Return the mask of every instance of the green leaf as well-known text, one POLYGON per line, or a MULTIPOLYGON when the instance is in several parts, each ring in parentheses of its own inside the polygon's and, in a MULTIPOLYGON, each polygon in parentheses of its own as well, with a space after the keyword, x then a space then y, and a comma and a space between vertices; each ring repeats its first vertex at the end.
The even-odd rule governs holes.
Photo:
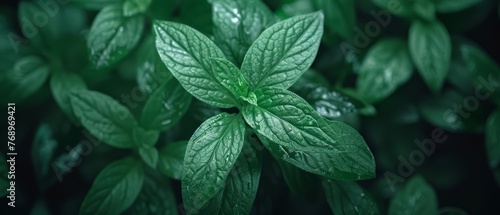
POLYGON ((137 127, 133 129, 133 136, 135 144, 139 147, 144 146, 152 146, 156 145, 157 142, 159 137, 159 131, 154 130, 150 130, 146 131, 146 130, 140 127, 137 127))
POLYGON ((361 187, 354 181, 336 181, 328 179, 324 179, 322 183, 325 193, 326 198, 329 205, 335 215, 351 215, 355 214, 364 215, 371 215, 380 214, 377 205, 375 201, 368 192, 361 187))
POLYGON ((286 183, 289 188, 295 195, 309 199, 315 200, 317 193, 317 180, 316 176, 308 172, 306 172, 286 162, 280 158, 275 158, 281 170, 281 172, 286 183))
POLYGON ((192 28, 182 24, 165 21, 155 21, 153 26, 156 36, 156 46, 160 57, 167 67, 188 92, 198 99, 208 104, 223 108, 228 108, 237 105, 238 101, 234 99, 229 91, 216 80, 211 67, 210 57, 217 58, 224 58, 224 54, 209 38, 192 28))
POLYGON ((168 177, 178 180, 181 180, 183 166, 184 156, 188 142, 189 141, 180 141, 176 142, 167 144, 160 150, 159 155, 159 160, 158 167, 159 171, 168 177))
MULTIPOLYGON (((58 141, 54 138, 55 134, 50 124, 43 123, 38 126, 32 145, 31 152, 31 158, 33 162, 35 177, 37 177, 37 181, 44 182, 51 181, 47 180, 51 174, 49 172, 51 166, 51 162, 54 160, 54 156, 59 145, 58 141)), ((45 188, 44 185, 38 184, 42 189, 45 188)))
POLYGON ((82 203, 79 214, 84 215, 88 214, 91 215, 109 215, 120 214, 132 204, 138 196, 143 184, 143 179, 144 175, 141 163, 131 158, 126 158, 112 163, 102 170, 97 177, 82 203))
POLYGON ((396 194, 392 199, 389 208, 388 215, 418 215, 420 214, 437 215, 438 213, 437 197, 433 189, 422 177, 417 175, 411 178, 405 185, 403 189, 396 193, 396 194))
POLYGON ((17 101, 17 102, 25 100, 28 97, 39 91, 46 81, 49 75, 49 68, 42 59, 37 56, 27 56, 22 58, 17 61, 12 69, 6 72, 5 76, 4 76, 8 91, 4 98, 8 98, 9 102, 13 101, 17 101))
POLYGON ((413 65, 408 51, 407 44, 404 40, 396 39, 385 39, 378 42, 370 48, 360 68, 360 74, 357 81, 357 87, 360 95, 363 95, 364 100, 371 103, 380 101, 386 98, 390 95, 400 86, 407 82, 413 72, 413 65))
POLYGON ((138 126, 133 116, 127 108, 110 97, 101 93, 93 91, 80 90, 78 91, 73 91, 70 98, 72 109, 73 107, 73 112, 81 124, 94 136, 105 143, 118 148, 132 148, 135 144, 132 136, 133 130, 138 126))
POLYGON ((156 169, 157 163, 158 163, 159 153, 157 149, 153 146, 143 145, 144 146, 140 146, 138 150, 140 156, 145 163, 150 167, 154 169, 156 169))
POLYGON ((275 19, 269 8, 259 0, 215 0, 211 2, 212 4, 212 8, 214 27, 214 41, 221 49, 229 60, 230 60, 238 66, 240 66, 248 49, 264 29, 275 23, 275 19))
POLYGON ((341 35, 345 39, 352 39, 356 22, 355 2, 351 0, 316 0, 317 7, 322 9, 324 13, 325 17, 325 25, 331 30, 341 35))
POLYGON ((431 22, 436 19, 435 16, 435 12, 436 10, 434 0, 414 0, 412 3, 413 10, 417 16, 427 21, 431 21, 431 22))
POLYGON ((7 177, 9 171, 7 165, 6 158, 5 158, 3 153, 1 153, 0 156, 0 197, 2 197, 8 195, 9 191, 6 190, 9 189, 9 184, 10 182, 7 177))
POLYGON ((77 122, 76 118, 72 111, 70 100, 71 92, 78 90, 84 90, 87 88, 85 83, 83 79, 78 75, 74 73, 58 72, 53 74, 50 80, 50 86, 53 98, 56 102, 63 113, 72 121, 77 122))
POLYGON ((498 186, 500 186, 500 111, 496 111, 488 118, 487 122, 485 136, 486 134, 486 152, 488 156, 489 161, 489 165, 497 182, 498 186))
POLYGON ((198 214, 200 209, 223 188, 226 178, 237 159, 241 151, 244 142, 245 130, 245 123, 240 115, 222 113, 210 118, 200 125, 191 138, 187 146, 183 167, 182 182, 182 193, 184 205, 187 214, 198 214))
POLYGON ((166 82, 173 78, 172 74, 170 72, 160 58, 156 50, 154 38, 152 35, 149 35, 140 46, 138 51, 137 72, 137 79, 138 85, 142 92, 150 94, 158 88, 161 84, 166 82))
POLYGON ((375 173, 375 166, 373 156, 363 139, 356 130, 340 122, 328 122, 322 118, 300 97, 282 88, 264 88, 254 91, 258 102, 258 106, 248 104, 243 107, 242 112, 246 122, 262 136, 268 139, 272 142, 264 145, 276 156, 308 172, 336 179, 354 180, 372 178, 375 173))
POLYGON ((397 16, 403 17, 410 18, 414 16, 413 3, 412 1, 405 0, 401 1, 385 0, 371 0, 373 3, 381 8, 386 9, 391 13, 397 16))
POLYGON ((458 0, 460 1, 454 0, 434 0, 436 8, 437 11, 443 13, 458 12, 470 7, 482 1, 480 0, 458 0))
POLYGON ((311 65, 316 56, 323 31, 323 15, 319 12, 294 17, 275 24, 263 32, 252 45, 249 49, 242 64, 241 70, 245 78, 249 83, 252 89, 256 89, 274 86, 284 88, 290 87, 311 65))
POLYGON ((246 97, 248 93, 248 84, 244 78, 240 70, 233 64, 229 61, 225 59, 216 58, 212 58, 212 62, 213 72, 217 80, 227 89, 233 94, 235 98, 246 97))
POLYGON ((125 0, 125 1, 123 4, 123 15, 126 17, 128 17, 136 15, 142 13, 144 13, 148 8, 151 3, 152 0, 125 0))
POLYGON ((167 130, 179 122, 179 121, 184 115, 188 109, 191 102, 192 96, 181 86, 177 80, 173 79, 165 82, 150 95, 142 111, 140 122, 142 127, 152 130, 158 130, 163 131, 167 130))
POLYGON ((451 57, 451 43, 450 38, 446 29, 442 24, 437 21, 431 23, 414 20, 410 28, 409 37, 409 50, 414 63, 423 79, 431 90, 435 93, 439 92, 443 84, 448 71, 451 57))
POLYGON ((120 5, 122 4, 124 0, 71 0, 71 4, 72 3, 76 4, 86 9, 93 10, 100 10, 108 6, 113 5, 120 5))
POLYGON ((255 148, 253 144, 259 144, 252 140, 247 136, 240 155, 237 160, 227 178, 224 187, 216 196, 212 198, 202 210, 200 214, 217 214, 221 215, 244 214, 250 214, 255 197, 259 186, 259 182, 262 168, 262 156, 259 150, 255 148))
POLYGON ((126 57, 134 48, 139 41, 144 27, 144 17, 140 16, 125 17, 122 8, 116 4, 105 8, 99 12, 94 20, 87 39, 87 46, 89 50, 89 56, 91 64, 97 69, 101 69, 110 67, 126 57))

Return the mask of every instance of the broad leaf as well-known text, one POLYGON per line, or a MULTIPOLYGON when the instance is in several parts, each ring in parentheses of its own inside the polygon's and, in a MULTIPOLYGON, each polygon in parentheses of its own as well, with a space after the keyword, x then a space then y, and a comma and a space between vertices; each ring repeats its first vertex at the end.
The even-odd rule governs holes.
POLYGON ((329 179, 324 179, 322 183, 325 193, 326 198, 329 205, 335 215, 373 215, 380 214, 377 206, 375 201, 368 192, 361 187, 354 181, 336 181, 329 179))
POLYGON ((147 165, 153 169, 156 169, 157 163, 158 163, 159 153, 157 149, 153 146, 152 146, 142 145, 144 146, 140 146, 138 150, 139 154, 142 159, 147 165))
POLYGON ((95 180, 90 190, 83 201, 79 214, 84 215, 109 215, 120 214, 132 204, 138 196, 143 184, 143 177, 144 175, 141 163, 131 158, 127 158, 122 160, 114 162, 101 171, 95 180))
POLYGON ((482 1, 480 0, 434 0, 436 6, 436 10, 443 13, 456 12, 463 10, 472 6, 482 1))
POLYGON ((81 124, 94 136, 105 143, 118 148, 132 148, 135 144, 132 136, 134 128, 138 126, 133 116, 127 108, 110 97, 104 94, 95 91, 79 90, 71 93, 70 99, 73 112, 81 124))
POLYGON ((443 84, 448 71, 451 57, 451 44, 449 35, 444 25, 443 25, 437 21, 433 22, 426 22, 415 20, 410 27, 409 38, 409 49, 414 63, 423 79, 431 90, 435 93, 439 92, 443 84))
POLYGON ((225 59, 213 58, 212 61, 213 72, 217 80, 232 93, 235 98, 238 99, 241 97, 246 97, 248 93, 248 84, 240 71, 234 64, 229 61, 225 59))
POLYGON ((184 156, 188 142, 189 141, 180 141, 178 142, 170 143, 166 145, 160 150, 159 155, 158 170, 168 177, 178 180, 180 180, 182 173, 184 156))
POLYGON ((352 39, 353 34, 355 33, 354 29, 356 22, 355 1, 349 0, 315 0, 318 8, 322 9, 324 13, 327 28, 337 33, 347 40, 352 39))
POLYGON ((137 72, 137 77, 138 87, 145 93, 150 94, 154 91, 163 83, 169 80, 173 77, 169 70, 167 69, 165 65, 161 60, 156 50, 154 38, 152 35, 149 35, 140 46, 138 51, 137 72))
POLYGON ((152 130, 159 130, 163 131, 167 130, 179 122, 186 112, 191 102, 192 96, 181 86, 177 80, 173 79, 165 82, 150 95, 142 111, 140 122, 142 127, 152 130))
POLYGON ((357 81, 357 87, 360 94, 367 101, 371 103, 379 101, 384 99, 393 93, 397 88, 405 83, 411 76, 413 72, 413 65, 408 51, 407 44, 405 41, 398 39, 386 39, 380 41, 370 48, 360 68, 360 75, 357 81))
POLYGON ((438 215, 438 210, 437 199, 436 194, 433 189, 421 176, 418 175, 413 177, 405 184, 404 188, 397 193, 392 199, 389 208, 388 215, 421 215, 419 214, 438 215))
POLYGON ((249 83, 252 89, 274 86, 284 88, 290 87, 311 65, 316 55, 323 32, 323 17, 322 13, 318 12, 294 17, 275 24, 263 32, 252 45, 249 49, 242 64, 241 70, 245 78, 249 83))
POLYGON ((234 99, 229 91, 216 80, 211 67, 210 57, 217 58, 224 58, 224 54, 209 38, 192 28, 182 24, 165 21, 155 21, 153 26, 156 36, 156 47, 161 58, 167 67, 188 92, 200 100, 208 104, 223 108, 228 108, 237 105, 238 101, 234 99))
POLYGON ((488 118, 487 122, 486 133, 485 132, 486 138, 486 150, 488 157, 489 161, 489 165, 497 182, 498 186, 500 186, 500 111, 496 111, 488 118))
POLYGON ((373 156, 363 139, 358 132, 349 126, 339 122, 328 122, 322 118, 300 97, 282 88, 262 88, 254 92, 257 99, 257 105, 246 104, 241 111, 247 123, 258 133, 271 141, 266 146, 276 156, 306 171, 335 179, 354 180, 372 178, 375 173, 375 166, 373 156))
POLYGON ((50 81, 50 86, 52 93, 54 99, 64 114, 70 119, 75 122, 77 122, 76 118, 73 113, 70 100, 71 92, 78 90, 83 90, 87 88, 85 82, 81 77, 74 73, 59 72, 53 74, 50 81))
POLYGON ((148 8, 150 5, 152 0, 125 0, 125 2, 123 4, 123 15, 127 17, 136 15, 140 13, 144 13, 148 8))
POLYGON ((224 187, 226 178, 236 161, 241 151, 244 142, 245 130, 245 125, 241 115, 222 113, 210 118, 200 125, 191 138, 187 146, 183 167, 182 182, 182 194, 184 202, 184 208, 188 214, 197 214, 202 207, 224 187))
POLYGON ((127 56, 138 43, 144 27, 144 18, 140 16, 125 17, 121 6, 113 5, 105 8, 100 11, 94 20, 87 39, 87 45, 89 52, 90 61, 96 69, 101 69, 110 67, 127 56))
POLYGON ((275 19, 268 7, 259 0, 213 0, 212 2, 214 29, 214 38, 215 42, 221 49, 229 60, 230 60, 238 66, 240 66, 248 49, 264 29, 275 23, 275 19))
POLYGON ((3 95, 3 97, 9 99, 9 101, 17 101, 17 102, 25 100, 28 97, 35 93, 43 86, 49 75, 49 68, 42 59, 36 56, 27 56, 22 58, 17 61, 12 69, 6 72, 5 76, 4 76, 6 84, 8 88, 7 95, 3 95))

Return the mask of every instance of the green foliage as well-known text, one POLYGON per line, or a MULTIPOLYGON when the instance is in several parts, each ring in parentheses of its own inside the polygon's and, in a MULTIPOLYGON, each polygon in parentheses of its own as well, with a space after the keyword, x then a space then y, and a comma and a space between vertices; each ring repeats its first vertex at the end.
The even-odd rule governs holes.
POLYGON ((404 188, 397 193, 396 194, 391 201, 388 214, 393 215, 398 215, 429 214, 431 215, 438 214, 438 208, 436 194, 430 185, 420 176, 414 176, 405 184, 404 188))

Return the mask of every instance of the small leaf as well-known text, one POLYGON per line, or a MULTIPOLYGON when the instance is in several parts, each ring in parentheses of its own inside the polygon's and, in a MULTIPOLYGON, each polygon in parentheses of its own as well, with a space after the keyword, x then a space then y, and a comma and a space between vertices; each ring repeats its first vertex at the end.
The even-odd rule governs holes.
POLYGON ((105 143, 118 148, 132 148, 135 144, 132 136, 133 130, 138 126, 133 116, 127 108, 110 97, 104 94, 95 91, 79 90, 71 93, 70 99, 73 112, 81 124, 94 136, 105 143))
POLYGON ((388 215, 421 215, 419 214, 438 215, 438 208, 436 195, 433 189, 422 177, 417 175, 413 177, 405 184, 404 188, 397 193, 392 199, 389 208, 388 215))
POLYGON ((160 150, 159 155, 159 159, 158 168, 162 173, 168 177, 178 180, 180 180, 182 173, 184 156, 188 142, 189 141, 177 141, 179 142, 170 143, 166 145, 160 150))
POLYGON ((140 156, 145 163, 150 167, 154 169, 156 169, 156 168, 158 161, 159 153, 157 149, 153 146, 143 145, 141 146, 140 146, 138 151, 140 156))
POLYGON ((110 67, 126 57, 134 48, 140 39, 144 26, 144 18, 141 16, 125 17, 122 8, 117 5, 112 5, 103 9, 99 12, 94 20, 87 39, 87 46, 89 50, 90 61, 96 69, 101 69, 110 67))
POLYGON ((372 47, 369 50, 360 68, 360 75, 357 81, 357 85, 360 95, 362 95, 365 100, 371 103, 379 101, 384 99, 390 95, 400 86, 407 82, 413 72, 413 67, 406 43, 405 41, 398 39, 385 39, 378 42, 372 47))
POLYGON ((139 147, 144 146, 152 146, 156 145, 157 142, 159 137, 159 132, 155 130, 150 130, 146 131, 146 130, 140 127, 137 127, 133 129, 133 136, 135 144, 139 147))
POLYGON ((126 17, 128 17, 136 15, 142 13, 144 13, 148 8, 151 3, 152 0, 125 0, 125 1, 123 4, 123 15, 126 17))
POLYGON ((127 158, 116 162, 109 165, 100 172, 82 203, 79 214, 84 215, 116 215, 121 213, 129 207, 135 200, 139 194, 143 184, 143 171, 141 163, 131 158, 127 158))
POLYGON ((486 128, 486 151, 488 156, 490 169, 491 169, 499 187, 500 185, 500 111, 496 111, 488 118, 486 128))
POLYGON ((200 209, 223 188, 227 176, 230 172, 240 153, 244 142, 245 130, 245 125, 241 115, 223 113, 210 118, 200 125, 191 138, 187 146, 183 167, 182 184, 182 193, 185 211, 189 214, 198 214, 200 209))
POLYGON ((458 1, 454 0, 434 0, 435 2, 437 12, 448 13, 461 11, 474 5, 482 1, 480 0, 462 0, 458 1))
POLYGON ((284 88, 290 87, 311 65, 317 53, 323 32, 323 17, 322 13, 317 12, 315 13, 294 17, 275 24, 263 32, 256 40, 249 49, 242 64, 241 70, 245 78, 249 83, 252 89, 258 89, 264 87, 270 87, 274 86, 284 88))
POLYGON ((152 130, 158 130, 163 131, 167 130, 178 123, 179 121, 184 115, 188 109, 191 103, 192 97, 179 83, 176 79, 172 79, 165 82, 150 95, 142 111, 140 123, 145 128, 152 130))
POLYGON ((356 22, 356 18, 355 7, 354 1, 350 0, 316 0, 317 7, 322 9, 324 13, 325 17, 325 23, 328 28, 342 36, 345 39, 351 39, 355 31, 353 30, 355 26, 356 22))
POLYGON ((177 23, 165 21, 155 21, 153 26, 156 36, 156 46, 161 59, 167 67, 186 90, 195 97, 208 104, 223 108, 233 107, 239 103, 233 98, 228 90, 217 81, 212 71, 210 57, 217 58, 224 58, 222 51, 207 37, 189 26, 177 23))
POLYGON ((429 88, 435 93, 439 92, 443 84, 448 71, 451 57, 451 45, 450 38, 446 29, 442 24, 437 21, 431 23, 414 20, 410 28, 409 37, 409 48, 413 61, 419 72, 429 88))
POLYGON ((375 201, 366 190, 359 186, 356 182, 352 181, 336 181, 329 179, 324 179, 322 183, 325 193, 326 198, 329 205, 335 215, 351 215, 355 214, 362 215, 373 215, 380 214, 377 206, 375 201))
POLYGON ((213 72, 217 80, 227 89, 233 94, 235 98, 246 97, 248 93, 248 84, 244 78, 242 74, 238 68, 228 60, 224 59, 213 58, 212 61, 213 72))
POLYGON ((66 116, 73 121, 77 122, 75 115, 73 114, 70 100, 71 92, 78 90, 84 90, 87 88, 85 83, 83 79, 78 75, 73 73, 59 72, 53 74, 50 81, 50 86, 52 94, 55 100, 59 107, 66 116))
POLYGON ((8 101, 23 101, 28 97, 35 93, 43 86, 47 79, 49 75, 49 68, 42 59, 36 56, 26 56, 26 57, 19 59, 11 70, 7 71, 4 77, 9 90, 7 91, 8 95, 3 95, 10 100, 8 101))
POLYGON ((162 61, 156 50, 155 43, 153 36, 149 35, 140 46, 138 51, 137 72, 137 79, 138 85, 142 92, 150 94, 154 91, 163 83, 170 80, 173 76, 162 61))

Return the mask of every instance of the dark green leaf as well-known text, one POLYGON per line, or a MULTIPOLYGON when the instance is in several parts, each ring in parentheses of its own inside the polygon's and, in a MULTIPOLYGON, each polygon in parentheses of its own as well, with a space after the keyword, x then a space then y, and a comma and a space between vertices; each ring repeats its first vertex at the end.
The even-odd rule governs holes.
POLYGON ((248 93, 248 84, 244 78, 241 72, 234 64, 227 60, 218 58, 213 58, 212 61, 213 72, 217 80, 227 89, 231 92, 236 99, 238 99, 241 97, 246 97, 248 93))
POLYGON ((87 88, 85 82, 81 77, 76 74, 72 73, 61 72, 57 72, 52 75, 50 82, 50 86, 54 100, 55 100, 59 107, 66 116, 73 121, 77 122, 76 118, 73 113, 70 101, 71 92, 75 90, 83 90, 87 88))
POLYGON ((71 3, 73 3, 78 5, 84 8, 92 10, 100 10, 106 7, 106 6, 115 5, 120 5, 122 4, 124 0, 71 0, 71 3))
POLYGON ((287 88, 297 81, 302 74, 310 67, 316 55, 323 31, 323 16, 321 12, 294 17, 275 24, 263 32, 252 45, 249 49, 244 59, 241 70, 245 78, 253 89, 276 86, 277 87, 287 88))
POLYGON ((206 35, 212 35, 213 26, 212 17, 212 9, 210 3, 208 2, 212 0, 181 0, 182 5, 180 9, 179 16, 179 22, 183 23, 196 29, 206 35))
POLYGON ((354 181, 336 181, 329 179, 324 179, 322 183, 325 193, 327 201, 330 207, 335 215, 373 215, 380 214, 376 203, 369 193, 361 187, 354 181))
POLYGON ((355 1, 349 0, 316 0, 317 4, 317 7, 322 9, 324 13, 325 17, 325 23, 328 28, 342 36, 345 39, 351 39, 355 31, 353 30, 356 24, 355 1))
POLYGON ((84 215, 109 215, 120 214, 132 204, 138 196, 143 184, 143 177, 144 175, 141 163, 131 158, 128 158, 115 162, 109 165, 99 173, 93 184, 82 203, 79 214, 84 215))
POLYGON ((156 169, 156 168, 158 161, 159 153, 157 149, 153 146, 143 145, 144 146, 140 146, 138 150, 140 156, 145 163, 150 167, 154 169, 156 169))
POLYGON ((115 64, 127 56, 133 49, 139 41, 144 27, 144 18, 140 16, 125 17, 121 6, 115 5, 107 7, 100 11, 94 20, 87 39, 87 46, 89 50, 90 61, 96 69, 100 69, 107 68, 115 64))
POLYGON ((438 207, 437 198, 435 193, 433 189, 422 177, 417 175, 413 177, 406 183, 404 188, 398 192, 396 194, 392 199, 389 208, 388 215, 418 215, 422 214, 431 215, 438 215, 438 207))
POLYGON ((302 170, 286 162, 280 158, 275 158, 281 170, 284 179, 289 188, 295 195, 314 200, 314 199, 317 194, 317 184, 318 182, 316 177, 312 174, 302 170))
POLYGON ((150 130, 146 131, 146 130, 140 127, 137 127, 133 129, 133 135, 134 141, 138 147, 145 146, 152 146, 156 145, 157 142, 159 137, 159 132, 155 130, 150 130))
POLYGON ((488 157, 489 161, 489 165, 498 184, 500 187, 500 111, 496 111, 488 118, 486 128, 486 150, 488 157))
POLYGON ((184 202, 184 208, 188 214, 198 214, 200 209, 223 188, 227 176, 230 172, 240 153, 244 142, 245 130, 245 125, 241 115, 222 113, 205 121, 195 132, 189 141, 186 151, 183 168, 182 181, 182 194, 184 202))
POLYGON ((229 91, 216 80, 211 67, 210 57, 217 58, 224 58, 224 54, 209 38, 192 28, 182 24, 165 21, 155 21, 153 27, 156 34, 156 46, 160 57, 167 67, 187 91, 200 100, 208 104, 223 108, 228 108, 237 105, 238 101, 234 99, 229 91))
POLYGON ((433 0, 435 1, 436 9, 438 12, 446 13, 453 12, 457 12, 463 10, 472 6, 480 2, 481 0, 433 0))
POLYGON ((357 87, 360 93, 367 102, 373 103, 384 99, 390 95, 400 86, 407 82, 413 72, 413 65, 408 51, 407 44, 404 40, 396 39, 385 39, 380 41, 370 48, 360 68, 360 75, 357 81, 357 87))
POLYGON ((159 158, 158 169, 165 175, 176 180, 180 180, 182 173, 184 156, 188 142, 189 141, 180 141, 178 142, 170 143, 166 145, 160 150, 159 154, 159 158))
POLYGON ((414 0, 412 1, 413 5, 413 10, 417 16, 428 21, 432 21, 435 20, 435 15, 436 9, 434 0, 414 0))
POLYGON ((322 118, 300 97, 282 88, 263 88, 255 91, 258 105, 247 104, 243 107, 242 112, 246 122, 262 136, 269 139, 271 143, 265 144, 274 155, 306 171, 335 179, 354 180, 372 178, 375 173, 375 166, 373 156, 363 139, 358 132, 349 126, 339 122, 327 122, 322 118))
POLYGON ((27 56, 20 59, 16 62, 14 66, 11 70, 7 71, 4 77, 9 90, 7 91, 7 95, 2 95, 10 101, 21 101, 25 99, 31 95, 37 92, 43 86, 49 75, 49 68, 42 59, 36 56, 27 56))
POLYGON ((165 82, 150 95, 142 111, 140 123, 142 127, 153 130, 160 130, 162 131, 167 130, 179 122, 186 112, 191 102, 192 96, 181 86, 177 80, 173 79, 165 82))
POLYGON ((138 126, 133 116, 127 108, 110 97, 104 94, 94 91, 78 90, 71 93, 70 99, 73 112, 81 124, 94 136, 105 143, 118 148, 132 148, 135 144, 132 136, 133 130, 138 126))
POLYGON ((410 17, 414 16, 412 1, 404 0, 400 1, 386 0, 371 0, 374 4, 384 9, 386 9, 393 14, 402 17, 410 17))
POLYGON ((123 4, 123 15, 127 17, 133 16, 138 14, 140 13, 144 13, 148 8, 151 3, 152 0, 125 0, 125 1, 123 4))
POLYGON ((150 34, 141 45, 138 52, 137 73, 137 79, 138 85, 142 92, 150 94, 155 90, 163 83, 170 80, 173 76, 161 60, 156 50, 154 38, 150 34))
POLYGON ((48 176, 51 165, 51 161, 53 161, 54 154, 59 144, 57 140, 54 138, 54 134, 52 129, 49 124, 42 123, 38 128, 33 142, 31 153, 31 157, 33 161, 33 164, 35 171, 37 177, 40 177, 39 180, 44 180, 48 176))
POLYGON ((433 22, 426 22, 415 20, 410 27, 409 38, 409 49, 414 63, 429 88, 435 93, 439 92, 443 84, 448 71, 451 57, 451 41, 445 26, 437 21, 433 22))

